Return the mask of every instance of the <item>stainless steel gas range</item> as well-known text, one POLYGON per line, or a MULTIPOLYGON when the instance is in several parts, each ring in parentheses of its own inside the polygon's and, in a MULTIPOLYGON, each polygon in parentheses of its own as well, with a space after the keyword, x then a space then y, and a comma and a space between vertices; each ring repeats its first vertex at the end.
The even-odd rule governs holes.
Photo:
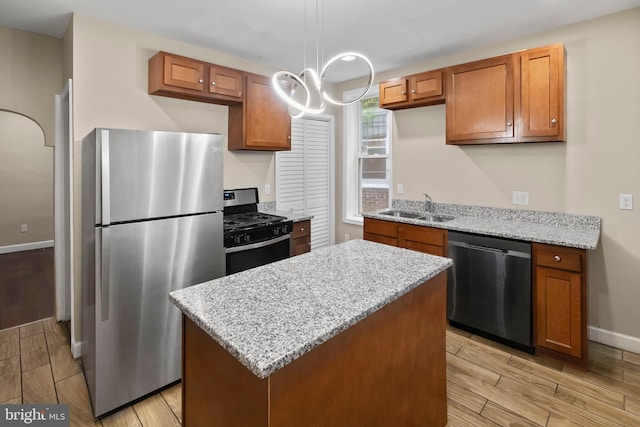
POLYGON ((290 242, 293 222, 285 217, 258 212, 257 205, 259 201, 257 188, 243 188, 245 189, 224 190, 224 227, 224 244, 226 255, 226 275, 231 274, 290 257, 290 242))

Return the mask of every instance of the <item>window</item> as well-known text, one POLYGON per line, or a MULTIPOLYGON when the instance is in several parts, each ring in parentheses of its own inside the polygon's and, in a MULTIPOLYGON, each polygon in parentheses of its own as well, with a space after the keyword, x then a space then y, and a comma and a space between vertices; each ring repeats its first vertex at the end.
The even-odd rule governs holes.
MULTIPOLYGON (((370 93, 368 97, 344 108, 344 166, 344 222, 362 224, 362 213, 390 207, 391 169, 391 125, 392 115, 390 111, 379 108, 379 99, 377 93, 370 93)), ((362 89, 344 93, 344 100, 352 99, 362 93, 362 89)))

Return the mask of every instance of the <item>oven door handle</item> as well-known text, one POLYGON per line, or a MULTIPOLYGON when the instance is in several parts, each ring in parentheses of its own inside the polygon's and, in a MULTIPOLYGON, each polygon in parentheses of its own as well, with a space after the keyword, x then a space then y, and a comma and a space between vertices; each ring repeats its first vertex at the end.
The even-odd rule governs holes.
POLYGON ((272 245, 281 242, 285 240, 290 239, 290 233, 280 237, 260 242, 247 245, 238 246, 230 248, 226 248, 225 251, 227 254, 232 253, 248 250, 260 248, 272 245))

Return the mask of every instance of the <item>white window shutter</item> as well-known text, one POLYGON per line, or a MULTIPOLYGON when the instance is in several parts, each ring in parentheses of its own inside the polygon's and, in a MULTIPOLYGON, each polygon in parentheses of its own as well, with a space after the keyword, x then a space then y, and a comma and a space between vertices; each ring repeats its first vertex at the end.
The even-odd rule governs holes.
POLYGON ((278 152, 276 156, 276 209, 284 211, 305 212, 313 216, 311 223, 311 248, 315 249, 330 245, 332 241, 331 213, 332 205, 330 198, 331 173, 330 126, 328 121, 311 119, 292 119, 292 151, 278 152))

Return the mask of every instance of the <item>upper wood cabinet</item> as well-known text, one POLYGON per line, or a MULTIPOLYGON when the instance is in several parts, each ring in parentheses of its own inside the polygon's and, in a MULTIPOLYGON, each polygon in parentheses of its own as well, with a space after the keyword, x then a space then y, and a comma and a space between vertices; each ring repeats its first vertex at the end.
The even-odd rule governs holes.
POLYGON ((563 44, 555 44, 499 57, 460 65, 449 68, 446 74, 447 134, 447 144, 474 144, 528 142, 565 141, 565 76, 564 59, 565 53, 563 44))
POLYGON ((243 72, 185 57, 161 51, 149 59, 149 73, 148 88, 149 94, 228 105, 242 102, 243 90, 243 72))
POLYGON ((394 110, 410 108, 428 105, 440 104, 445 103, 443 83, 443 70, 435 70, 386 81, 379 83, 380 103, 379 107, 394 110))
POLYGON ((520 103, 521 107, 519 125, 520 141, 565 141, 565 107, 564 48, 562 44, 557 44, 549 46, 528 50, 518 54, 520 62, 520 103))
POLYGON ((268 151, 291 150, 291 121, 287 105, 278 96, 272 87, 270 78, 245 72, 245 79, 244 84, 245 92, 242 104, 229 106, 229 128, 228 149, 233 150, 264 150, 268 151))
POLYGON ((215 65, 210 65, 209 67, 208 90, 211 94, 224 95, 242 100, 244 84, 244 73, 238 70, 237 70, 215 65))
POLYGON ((447 144, 502 142, 515 142, 514 105, 514 65, 515 59, 512 54, 452 67, 447 71, 446 84, 446 132, 447 144))

